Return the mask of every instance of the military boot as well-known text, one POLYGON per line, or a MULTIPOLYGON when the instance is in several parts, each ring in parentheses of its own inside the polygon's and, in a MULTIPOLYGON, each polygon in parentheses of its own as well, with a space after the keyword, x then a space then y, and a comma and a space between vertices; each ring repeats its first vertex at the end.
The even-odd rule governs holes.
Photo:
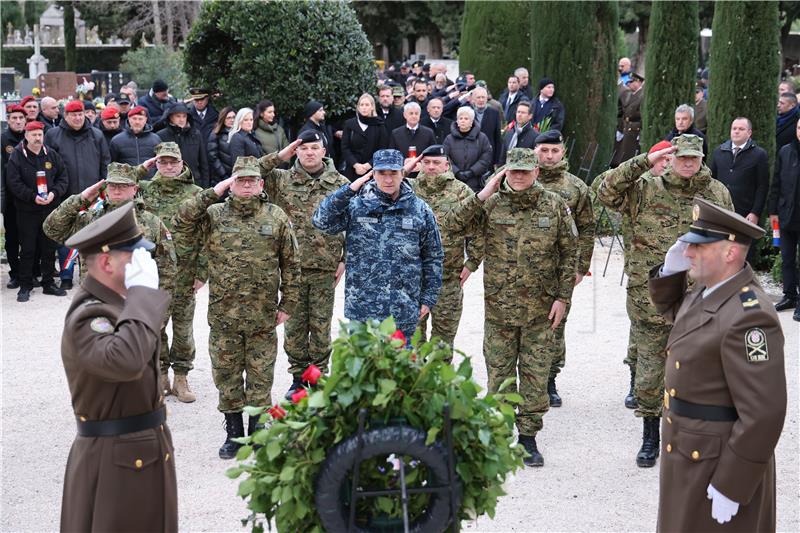
POLYGON ((544 462, 543 456, 538 450, 537 445, 535 440, 535 436, 519 435, 518 441, 529 455, 523 459, 524 465, 534 467, 543 466, 544 462))
POLYGON ((547 388, 549 399, 549 405, 552 407, 560 407, 562 404, 562 400, 557 390, 555 382, 555 376, 549 378, 547 388))
POLYGON ((191 403, 195 401, 196 397, 189 387, 186 375, 176 375, 174 376, 172 392, 180 402, 187 403, 191 403))
POLYGON ((172 388, 170 383, 169 376, 167 372, 162 372, 160 376, 160 393, 166 396, 172 393, 172 388))
POLYGON ((237 452, 242 445, 232 439, 244 437, 244 430, 242 416, 242 412, 236 413, 225 413, 225 428, 227 435, 225 441, 219 450, 219 457, 222 459, 231 459, 235 457, 237 452))
POLYGON ((250 416, 248 422, 248 428, 247 432, 248 436, 252 436, 256 431, 266 428, 265 424, 259 423, 260 416, 250 416))
POLYGON ((629 391, 627 395, 624 400, 624 404, 626 408, 632 409, 636 409, 638 407, 638 403, 635 397, 634 391, 635 385, 635 370, 632 366, 630 369, 630 386, 629 391))
POLYGON ((658 458, 660 450, 660 430, 659 425, 660 421, 660 417, 645 417, 643 420, 643 440, 642 445, 637 455, 636 460, 637 466, 642 467, 651 467, 655 466, 656 460, 658 458))
POLYGON ((293 375, 293 379, 292 383, 285 396, 285 400, 291 400, 291 397, 295 392, 298 388, 302 386, 302 377, 299 375, 293 375))

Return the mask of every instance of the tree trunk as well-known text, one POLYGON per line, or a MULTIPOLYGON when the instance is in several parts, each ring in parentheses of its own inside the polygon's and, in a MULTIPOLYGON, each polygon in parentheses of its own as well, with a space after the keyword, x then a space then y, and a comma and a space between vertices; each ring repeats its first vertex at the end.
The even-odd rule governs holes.
POLYGON ((674 110, 681 104, 693 104, 698 58, 699 22, 698 5, 697 1, 684 2, 680 1, 661 1, 652 3, 646 59, 647 68, 642 113, 643 122, 640 141, 643 152, 665 137, 674 127, 674 110))
POLYGON ((598 1, 586 2, 568 2, 546 1, 527 8, 532 11, 531 38, 531 86, 538 89, 538 80, 545 77, 555 80, 555 95, 565 107, 565 123, 561 130, 564 137, 575 141, 570 162, 571 171, 576 174, 582 158, 593 143, 597 144, 596 156, 588 176, 580 176, 589 182, 600 172, 606 170, 613 147, 617 107, 617 88, 616 84, 618 8, 616 3, 598 1))
POLYGON ((162 28, 161 11, 160 9, 159 0, 151 0, 152 9, 153 15, 153 23, 154 39, 153 41, 155 45, 163 45, 162 28))
POLYGON ((190 2, 181 2, 179 5, 178 17, 180 24, 180 41, 184 43, 188 36, 190 29, 191 14, 190 11, 190 2))
POLYGON ((64 32, 65 48, 65 70, 69 72, 76 71, 77 58, 76 55, 76 33, 74 7, 72 1, 64 1, 60 3, 63 9, 64 32))
POLYGON ((164 17, 166 26, 167 34, 167 45, 169 49, 173 50, 175 49, 174 36, 174 31, 175 9, 176 5, 175 2, 168 2, 165 4, 164 17))

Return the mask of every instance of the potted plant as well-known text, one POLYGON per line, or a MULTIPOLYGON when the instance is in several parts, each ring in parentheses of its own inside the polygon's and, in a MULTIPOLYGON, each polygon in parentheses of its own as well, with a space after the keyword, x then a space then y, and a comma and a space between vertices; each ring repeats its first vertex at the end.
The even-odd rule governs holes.
MULTIPOLYGON (((246 407, 248 414, 260 416, 269 426, 246 439, 236 458, 240 463, 226 472, 233 479, 245 474, 237 493, 246 500, 251 514, 241 521, 257 533, 273 522, 280 532, 325 532, 321 513, 337 514, 336 519, 348 519, 352 495, 360 491, 398 489, 401 477, 410 490, 405 504, 411 530, 432 531, 412 527, 430 523, 432 513, 446 513, 448 524, 455 508, 459 521, 486 514, 493 516, 497 499, 505 493, 502 486, 508 475, 522 466, 523 448, 513 443, 514 407, 522 398, 515 393, 479 396, 481 388, 473 381, 471 361, 466 356, 456 369, 444 360, 451 356, 451 348, 437 339, 418 345, 416 334, 410 348, 390 317, 383 322, 343 324, 341 336, 333 342, 330 376, 324 377, 314 365, 302 375, 307 387, 298 390, 290 400, 270 407, 246 407), (444 439, 447 412, 452 423, 449 441, 452 447, 458 507, 451 509, 448 496, 418 490, 442 482, 441 460, 448 456, 444 439), (353 488, 354 468, 358 462, 358 486, 353 488), (362 446, 355 462, 353 446, 362 446), (316 499, 326 493, 326 505, 316 499)), ((381 531, 402 525, 403 507, 399 497, 384 496, 357 499, 355 514, 356 531, 381 531)))

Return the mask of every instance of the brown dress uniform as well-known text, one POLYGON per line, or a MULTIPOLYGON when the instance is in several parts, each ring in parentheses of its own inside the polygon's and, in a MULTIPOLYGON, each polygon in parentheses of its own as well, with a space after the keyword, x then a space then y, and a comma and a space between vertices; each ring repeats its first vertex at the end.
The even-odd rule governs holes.
POLYGON ((776 312, 754 276, 752 269, 747 266, 703 297, 705 286, 687 290, 687 272, 656 278, 659 267, 653 269, 649 283, 650 293, 655 307, 674 325, 668 340, 663 419, 658 530, 662 532, 749 532, 776 531, 776 486, 774 450, 782 430, 787 402, 783 353, 784 338, 776 312), (720 524, 711 517, 712 501, 706 497, 709 484, 740 506, 729 523, 720 524))
MULTIPOLYGON (((130 287, 125 298, 89 275, 82 283, 67 313, 62 341, 62 356, 78 428, 68 459, 64 483, 61 518, 61 532, 172 532, 178 530, 176 477, 172 442, 159 389, 159 332, 169 304, 169 297, 166 292, 141 286, 130 287)), ((115 221, 123 225, 125 214, 136 225, 131 203, 99 219, 73 236, 69 246, 75 246, 89 234, 108 228, 115 221)))

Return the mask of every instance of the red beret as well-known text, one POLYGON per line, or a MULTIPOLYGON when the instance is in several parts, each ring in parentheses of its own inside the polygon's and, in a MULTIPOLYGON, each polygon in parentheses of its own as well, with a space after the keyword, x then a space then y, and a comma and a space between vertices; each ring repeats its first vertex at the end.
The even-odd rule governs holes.
POLYGON ((13 113, 20 113, 24 114, 25 112, 24 108, 20 105, 12 104, 6 108, 6 111, 9 115, 13 113))
POLYGON ((657 151, 659 151, 670 147, 673 145, 668 141, 664 140, 659 142, 654 145, 649 149, 648 154, 651 154, 657 151))
POLYGON ((44 129, 44 125, 42 122, 36 121, 30 121, 32 122, 28 122, 25 126, 25 131, 42 130, 44 129))
POLYGON ((141 106, 137 106, 127 112, 127 117, 129 117, 140 114, 146 117, 148 117, 148 113, 145 107, 141 106))
POLYGON ((26 105, 28 102, 32 101, 36 101, 35 97, 31 95, 27 95, 29 96, 26 96, 21 100, 19 105, 22 106, 26 105))
POLYGON ((71 100, 65 105, 64 109, 65 113, 74 112, 84 111, 84 103, 79 100, 71 100))
POLYGON ((111 106, 104 108, 101 114, 101 119, 106 120, 108 119, 119 118, 120 116, 119 110, 111 106))

